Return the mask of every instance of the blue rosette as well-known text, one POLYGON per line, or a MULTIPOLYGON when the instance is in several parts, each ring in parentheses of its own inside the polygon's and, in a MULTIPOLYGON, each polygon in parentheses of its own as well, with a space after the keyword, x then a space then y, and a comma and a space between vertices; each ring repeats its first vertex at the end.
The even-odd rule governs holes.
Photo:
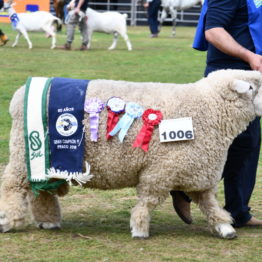
POLYGON ((110 136, 114 136, 115 135, 119 132, 118 137, 120 142, 122 143, 128 131, 134 120, 141 117, 144 111, 144 109, 139 105, 133 102, 130 102, 126 104, 125 113, 114 128, 109 134, 110 136))

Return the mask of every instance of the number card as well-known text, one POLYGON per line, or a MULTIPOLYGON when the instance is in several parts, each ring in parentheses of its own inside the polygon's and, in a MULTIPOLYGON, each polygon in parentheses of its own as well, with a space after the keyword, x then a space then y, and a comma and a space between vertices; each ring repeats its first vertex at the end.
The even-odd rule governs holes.
POLYGON ((159 126, 160 142, 168 142, 186 140, 190 140, 194 139, 193 127, 192 122, 192 118, 190 117, 186 117, 184 118, 172 119, 162 120, 159 126))

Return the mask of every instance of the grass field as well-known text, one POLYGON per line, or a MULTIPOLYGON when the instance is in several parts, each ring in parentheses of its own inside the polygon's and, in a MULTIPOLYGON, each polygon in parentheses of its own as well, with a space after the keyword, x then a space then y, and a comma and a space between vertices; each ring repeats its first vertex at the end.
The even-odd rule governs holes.
MULTIPOLYGON (((244 261, 261 261, 262 245, 262 228, 246 228, 238 229, 238 238, 232 241, 222 240, 211 235, 207 227, 205 219, 196 206, 192 206, 194 223, 189 226, 180 221, 173 211, 170 198, 160 207, 155 210, 152 216, 151 227, 151 237, 147 240, 132 240, 130 236, 129 224, 130 210, 136 202, 135 189, 130 189, 107 191, 85 190, 74 186, 67 196, 61 199, 63 215, 62 229, 58 231, 37 230, 28 217, 28 225, 24 228, 15 232, 0 234, 0 261, 28 261, 75 262, 79 261, 124 262, 142 261, 148 262, 173 261, 177 262, 192 261, 244 261)), ((24 84, 28 76, 65 77, 85 79, 107 79, 137 81, 148 81, 185 83, 195 81, 202 77, 205 64, 205 53, 194 51, 191 46, 195 28, 177 27, 177 38, 171 38, 171 27, 163 28, 159 38, 149 39, 148 27, 135 27, 129 28, 129 36, 134 49, 131 53, 127 51, 124 41, 120 38, 118 48, 112 52, 107 50, 112 40, 111 36, 98 33, 94 35, 92 49, 86 52, 75 51, 50 50, 50 39, 45 39, 42 33, 30 34, 34 49, 28 50, 26 41, 22 37, 17 48, 10 47, 16 35, 9 25, 0 24, 2 29, 8 34, 10 41, 6 46, 0 48, 0 169, 1 173, 8 160, 8 146, 11 121, 8 111, 9 102, 15 90, 20 86, 24 84)), ((251 200, 252 213, 258 217, 262 218, 262 171, 260 162, 256 187, 251 200)), ((58 45, 63 45, 66 39, 65 30, 57 36, 58 45)), ((219 201, 223 206, 223 188, 220 182, 218 195, 219 201)), ((81 44, 78 31, 73 47, 79 48, 81 44)))

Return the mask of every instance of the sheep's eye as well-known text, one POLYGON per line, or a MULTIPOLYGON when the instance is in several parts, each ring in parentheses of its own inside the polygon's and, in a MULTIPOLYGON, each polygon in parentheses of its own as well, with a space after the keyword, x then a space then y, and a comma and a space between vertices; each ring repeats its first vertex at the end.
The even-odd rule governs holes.
POLYGON ((250 84, 249 90, 253 90, 253 88, 250 84))

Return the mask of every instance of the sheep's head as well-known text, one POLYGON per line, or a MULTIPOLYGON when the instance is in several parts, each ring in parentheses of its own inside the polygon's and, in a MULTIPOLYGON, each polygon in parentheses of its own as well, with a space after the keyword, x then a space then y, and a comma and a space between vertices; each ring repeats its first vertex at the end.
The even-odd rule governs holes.
POLYGON ((228 69, 226 70, 220 70, 213 72, 208 75, 207 80, 210 86, 213 86, 216 91, 225 99, 231 101, 235 101, 237 106, 239 106, 239 108, 243 107, 243 103, 241 101, 245 100, 246 101, 250 101, 250 106, 254 105, 254 113, 260 117, 262 114, 262 73, 257 71, 245 70, 234 70, 228 69), (231 92, 228 91, 231 90, 231 92))

